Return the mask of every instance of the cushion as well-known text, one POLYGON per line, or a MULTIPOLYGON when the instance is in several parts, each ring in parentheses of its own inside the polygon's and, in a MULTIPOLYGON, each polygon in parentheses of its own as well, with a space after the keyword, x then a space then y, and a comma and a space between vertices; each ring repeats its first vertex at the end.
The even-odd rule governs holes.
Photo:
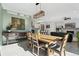
POLYGON ((50 44, 48 47, 51 49, 58 50, 56 49, 60 48, 60 45, 56 44, 50 44))

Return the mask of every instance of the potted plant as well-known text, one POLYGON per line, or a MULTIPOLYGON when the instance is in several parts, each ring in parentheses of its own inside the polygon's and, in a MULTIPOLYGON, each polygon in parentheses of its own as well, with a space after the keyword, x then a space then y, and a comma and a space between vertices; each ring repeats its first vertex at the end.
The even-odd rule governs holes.
POLYGON ((77 39, 79 43, 79 32, 77 32, 77 39))
POLYGON ((6 30, 10 32, 12 27, 12 25, 10 25, 6 27, 6 30))

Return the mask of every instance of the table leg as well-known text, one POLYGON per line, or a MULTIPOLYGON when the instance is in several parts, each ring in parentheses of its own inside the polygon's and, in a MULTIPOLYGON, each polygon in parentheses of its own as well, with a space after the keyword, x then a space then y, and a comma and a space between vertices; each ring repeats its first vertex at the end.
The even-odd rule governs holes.
POLYGON ((6 43, 8 46, 8 36, 6 39, 6 43))
POLYGON ((8 35, 10 34, 6 34, 6 43, 8 46, 8 38, 9 40, 8 35))

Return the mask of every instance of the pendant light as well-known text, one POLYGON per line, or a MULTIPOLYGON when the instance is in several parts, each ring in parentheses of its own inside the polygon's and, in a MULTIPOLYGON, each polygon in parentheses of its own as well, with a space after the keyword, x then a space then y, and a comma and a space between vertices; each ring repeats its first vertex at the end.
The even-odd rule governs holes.
POLYGON ((41 8, 41 4, 39 3, 34 4, 36 5, 37 8, 38 4, 40 6, 39 11, 35 10, 37 11, 33 16, 34 19, 41 18, 39 17, 45 16, 45 10, 44 12, 41 8))

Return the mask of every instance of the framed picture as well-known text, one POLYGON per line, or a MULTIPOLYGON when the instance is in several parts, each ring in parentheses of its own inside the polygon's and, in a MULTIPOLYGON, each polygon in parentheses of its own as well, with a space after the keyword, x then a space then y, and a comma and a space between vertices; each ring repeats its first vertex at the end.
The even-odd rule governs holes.
POLYGON ((65 26, 65 28, 76 28, 76 24, 74 23, 66 23, 65 26))
POLYGON ((46 25, 46 28, 50 28, 50 25, 46 25))
POLYGON ((25 28, 25 20, 20 18, 12 17, 11 21, 12 29, 20 30, 24 30, 25 28))

